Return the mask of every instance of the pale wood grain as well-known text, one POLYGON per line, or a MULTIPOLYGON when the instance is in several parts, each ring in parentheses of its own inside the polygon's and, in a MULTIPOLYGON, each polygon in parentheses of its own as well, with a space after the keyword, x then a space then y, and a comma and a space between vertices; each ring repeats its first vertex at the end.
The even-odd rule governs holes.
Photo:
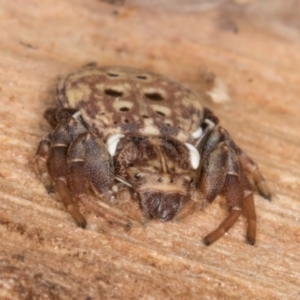
POLYGON ((299 197, 300 183, 300 58, 299 29, 284 27, 285 31, 278 32, 250 14, 222 9, 192 12, 165 10, 153 7, 145 9, 141 6, 113 6, 94 0, 58 1, 17 0, 0 2, 0 236, 0 299, 275 299, 300 299, 300 202, 299 197), (125 65, 149 69, 181 81, 199 94, 203 85, 201 71, 205 66, 228 84, 231 101, 218 105, 207 102, 241 147, 258 163, 272 190, 273 200, 270 204, 259 196, 255 197, 258 219, 257 243, 253 248, 245 243, 245 221, 242 217, 227 235, 210 247, 202 245, 202 238, 219 224, 226 214, 224 202, 220 200, 185 219, 168 223, 150 222, 143 226, 136 222, 130 231, 110 225, 102 218, 89 213, 87 230, 78 229, 53 194, 48 195, 33 170, 33 158, 38 142, 50 129, 41 114, 54 100, 53 94, 58 76, 63 76, 92 60, 102 65, 125 65), (289 36, 282 32, 293 32, 289 36))

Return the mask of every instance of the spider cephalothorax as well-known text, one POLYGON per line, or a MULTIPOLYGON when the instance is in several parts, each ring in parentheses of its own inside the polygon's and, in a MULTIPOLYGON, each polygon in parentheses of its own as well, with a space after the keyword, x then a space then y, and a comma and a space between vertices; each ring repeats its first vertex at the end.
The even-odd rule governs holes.
POLYGON ((195 189, 196 175, 196 170, 191 167, 191 159, 198 160, 185 145, 170 137, 166 138, 162 137, 149 137, 136 136, 124 138, 119 141, 114 157, 116 178, 120 180, 125 181, 131 186, 135 196, 138 200, 141 208, 148 218, 157 218, 164 221, 172 219, 182 206, 190 197, 190 191, 195 189))
POLYGON ((269 190, 257 166, 234 142, 225 129, 221 127, 212 112, 201 105, 201 99, 179 84, 159 75, 135 69, 116 67, 88 67, 70 75, 60 82, 58 89, 57 106, 46 111, 45 116, 54 130, 40 142, 36 158, 36 168, 48 190, 55 189, 66 208, 79 226, 86 227, 86 222, 76 203, 82 200, 92 189, 95 193, 109 197, 113 196, 113 186, 116 181, 128 188, 147 218, 153 218, 165 221, 172 219, 201 198, 211 202, 220 194, 225 196, 230 212, 228 216, 215 231, 205 237, 204 241, 208 246, 230 229, 243 211, 248 222, 247 241, 254 245, 256 230, 256 219, 252 189, 247 176, 252 177, 260 193, 266 198, 270 199, 269 190))

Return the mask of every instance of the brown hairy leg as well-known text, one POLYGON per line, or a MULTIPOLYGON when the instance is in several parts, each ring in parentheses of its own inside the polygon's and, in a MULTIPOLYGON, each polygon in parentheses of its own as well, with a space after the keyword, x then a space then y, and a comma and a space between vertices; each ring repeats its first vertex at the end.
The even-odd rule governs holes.
POLYGON ((240 152, 238 156, 241 166, 253 179, 256 186, 260 194, 265 198, 269 200, 271 200, 271 194, 266 182, 259 169, 257 164, 253 162, 251 158, 247 156, 247 154, 240 149, 239 148, 240 152))
POLYGON ((227 174, 225 182, 221 193, 225 196, 229 209, 230 213, 225 219, 219 226, 218 228, 204 238, 204 242, 206 245, 210 245, 225 234, 235 223, 241 214, 242 213, 242 209, 243 189, 238 176, 235 174, 227 174))

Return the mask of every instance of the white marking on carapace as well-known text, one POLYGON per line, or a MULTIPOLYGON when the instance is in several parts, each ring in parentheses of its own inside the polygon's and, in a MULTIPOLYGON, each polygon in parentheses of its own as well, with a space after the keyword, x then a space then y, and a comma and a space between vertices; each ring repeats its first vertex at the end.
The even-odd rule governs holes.
POLYGON ((201 137, 203 131, 201 127, 200 126, 197 130, 192 133, 192 137, 195 139, 197 139, 201 137))
POLYGON ((191 164, 194 169, 197 169, 200 163, 200 155, 197 149, 192 145, 188 143, 185 143, 185 144, 189 151, 190 155, 190 160, 191 164))
POLYGON ((81 114, 80 111, 76 111, 78 112, 75 112, 72 116, 73 119, 77 120, 81 114))
POLYGON ((210 120, 209 119, 205 119, 205 123, 211 128, 215 127, 215 123, 214 123, 210 120))
POLYGON ((107 143, 107 148, 111 156, 115 156, 114 155, 116 151, 117 146, 121 138, 125 137, 124 136, 123 134, 117 134, 110 136, 107 140, 106 145, 107 143))

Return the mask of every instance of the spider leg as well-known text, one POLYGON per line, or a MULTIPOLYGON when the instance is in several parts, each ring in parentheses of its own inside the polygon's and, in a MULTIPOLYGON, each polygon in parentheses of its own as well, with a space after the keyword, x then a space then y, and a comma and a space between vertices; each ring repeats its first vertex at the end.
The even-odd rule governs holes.
POLYGON ((206 236, 203 241, 204 241, 204 244, 208 246, 210 245, 225 234, 233 225, 237 220, 241 214, 243 212, 240 210, 231 209, 230 213, 226 219, 220 224, 218 228, 206 236))
POLYGON ((256 216, 254 203, 253 194, 252 192, 247 192, 249 193, 244 192, 245 194, 243 201, 243 210, 245 214, 245 216, 247 220, 247 232, 246 237, 247 241, 250 245, 254 245, 255 244, 256 232, 256 216))
MULTIPOLYGON (((35 160, 35 169, 39 176, 40 176, 45 187, 49 193, 54 191, 53 181, 49 172, 48 167, 49 159, 51 151, 52 139, 52 134, 46 134, 40 142, 36 153, 35 160)), ((67 120, 71 118, 77 110, 66 108, 59 109, 55 108, 50 108, 45 111, 44 116, 50 125, 54 128, 62 121, 67 122, 67 120)), ((71 123, 74 123, 74 120, 71 120, 71 123)))
POLYGON ((239 165, 238 160, 233 150, 224 142, 220 142, 215 149, 208 156, 204 166, 203 174, 204 182, 202 181, 199 188, 205 186, 204 193, 204 197, 211 203, 219 193, 222 193, 226 198, 230 213, 219 226, 219 227, 204 238, 204 242, 206 245, 210 245, 226 233, 234 224, 242 213, 243 188, 239 178, 239 165))
POLYGON ((70 186, 75 196, 87 193, 90 185, 96 193, 100 195, 109 193, 114 180, 114 172, 112 159, 104 143, 99 139, 94 137, 89 133, 83 133, 77 137, 71 145, 68 155, 68 161, 70 172, 70 186))
POLYGON ((104 197, 108 198, 112 197, 111 187, 112 187, 114 180, 114 174, 113 161, 104 143, 99 139, 93 136, 89 133, 83 133, 77 137, 71 145, 68 154, 68 162, 70 174, 69 182, 72 193, 76 201, 79 201, 92 210, 104 218, 127 228, 131 227, 131 224, 129 220, 113 213, 110 210, 104 203, 98 204, 94 200, 90 201, 88 196, 89 192, 89 187, 91 187, 97 195, 104 195, 104 197))
POLYGON ((245 213, 247 221, 247 239, 248 243, 252 245, 255 243, 256 227, 256 217, 252 191, 249 190, 250 186, 249 182, 244 182, 244 179, 248 181, 245 174, 240 174, 230 171, 226 174, 226 180, 223 187, 222 194, 225 196, 230 212, 228 216, 220 225, 217 229, 208 235, 204 239, 204 244, 209 245, 215 241, 219 238, 232 227, 239 217, 243 211, 245 213))
POLYGON ((54 131, 52 135, 52 143, 50 152, 49 163, 49 172, 53 180, 56 192, 57 192, 66 209, 80 227, 85 228, 87 223, 80 211, 70 192, 68 184, 68 179, 69 173, 67 161, 68 148, 73 138, 72 134, 78 133, 84 129, 72 118, 67 122, 63 122, 58 125, 54 131))
POLYGON ((203 194, 206 200, 211 203, 221 191, 225 182, 226 178, 226 173, 228 157, 228 148, 224 142, 220 142, 216 147, 206 158, 203 164, 202 174, 200 184, 200 190, 203 194))
POLYGON ((229 210, 229 214, 216 230, 207 235, 204 239, 205 245, 210 245, 226 233, 235 223, 243 211, 247 220, 247 242, 252 245, 255 243, 256 227, 256 217, 252 189, 249 181, 245 173, 243 166, 240 161, 240 151, 223 128, 218 127, 211 134, 207 141, 207 148, 204 159, 200 187, 200 191, 204 194, 204 198, 211 203, 219 193, 225 196, 229 210))
POLYGON ((42 181, 46 189, 49 193, 53 192, 54 188, 52 179, 50 174, 48 170, 48 160, 50 155, 51 139, 51 135, 47 134, 40 142, 37 150, 34 162, 36 171, 41 178, 42 181))
POLYGON ((247 154, 240 149, 239 150, 239 155, 238 155, 240 163, 243 169, 252 177, 257 188, 260 194, 265 198, 269 200, 271 200, 271 194, 266 182, 259 169, 256 163, 253 162, 251 158, 247 156, 247 154))
POLYGON ((80 113, 73 109, 64 108, 60 109, 49 109, 45 114, 46 119, 56 129, 41 141, 36 154, 35 162, 36 170, 42 178, 48 190, 54 187, 63 204, 78 226, 85 228, 87 224, 86 220, 79 210, 78 203, 79 201, 92 210, 111 221, 127 228, 131 228, 131 222, 127 219, 110 212, 110 209, 103 203, 99 205, 93 201, 89 200, 88 196, 91 188, 98 194, 107 198, 113 197, 113 193, 111 190, 114 180, 114 172, 112 159, 104 143, 99 139, 91 135, 87 130, 84 123, 80 117, 80 113))

